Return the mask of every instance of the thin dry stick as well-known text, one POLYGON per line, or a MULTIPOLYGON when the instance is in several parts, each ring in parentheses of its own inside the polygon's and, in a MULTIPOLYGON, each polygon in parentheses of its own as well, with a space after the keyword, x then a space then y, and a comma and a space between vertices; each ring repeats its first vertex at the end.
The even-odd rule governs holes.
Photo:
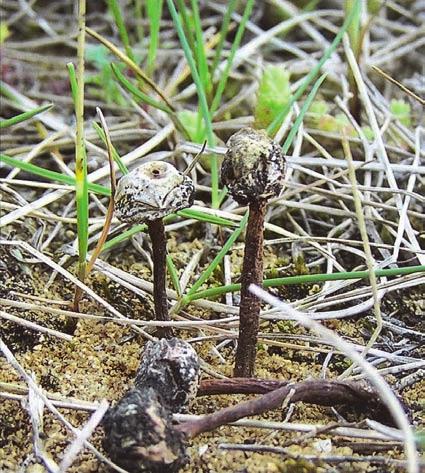
POLYGON ((96 428, 100 423, 109 407, 109 403, 105 400, 102 400, 97 408, 75 439, 69 446, 65 452, 62 460, 60 464, 58 473, 65 473, 75 460, 80 452, 84 447, 85 442, 88 441, 96 428))
POLYGON ((10 321, 23 326, 30 329, 53 336, 54 336, 69 342, 74 338, 71 335, 60 332, 56 330, 41 326, 33 322, 26 320, 26 319, 9 314, 4 311, 0 310, 0 318, 10 321))
MULTIPOLYGON (((394 190, 399 190, 390 161, 389 160, 385 146, 372 104, 365 84, 359 68, 357 64, 353 53, 348 42, 347 37, 343 37, 343 42, 348 62, 352 70, 357 83, 360 95, 364 105, 364 109, 375 137, 377 149, 377 155, 385 169, 386 175, 390 188, 394 190)), ((406 221, 406 233, 412 246, 416 250, 421 250, 420 246, 417 240, 410 222, 407 218, 406 221)), ((402 211, 403 203, 400 195, 396 193, 394 197, 395 202, 399 215, 402 211)), ((425 264, 425 259, 422 255, 417 253, 417 257, 421 264, 425 264)))
MULTIPOLYGON (((39 251, 27 243, 22 241, 6 240, 0 240, 0 244, 14 246, 18 247, 39 259, 42 262, 49 266, 55 271, 61 274, 65 278, 77 286, 79 286, 94 300, 106 308, 111 313, 121 319, 128 319, 90 288, 61 266, 39 251)), ((139 327, 133 326, 132 328, 149 340, 155 340, 152 336, 139 327)))
MULTIPOLYGON (((379 336, 382 329, 382 319, 379 295, 377 284, 377 278, 375 274, 375 264, 371 249, 361 202, 361 197, 357 187, 357 181, 350 146, 345 133, 343 133, 342 140, 342 144, 344 152, 348 165, 349 177, 352 187, 352 191, 356 214, 358 221, 359 229, 363 244, 367 267, 369 272, 369 279, 372 291, 374 309, 377 325, 362 354, 365 357, 368 351, 376 341, 379 336)), ((349 368, 342 373, 338 378, 342 379, 350 375, 355 366, 353 363, 349 368)))
POLYGON ((295 395, 290 402, 305 402, 315 404, 333 406, 337 404, 345 404, 364 411, 369 411, 374 418, 378 417, 387 424, 394 424, 392 416, 375 391, 369 385, 347 381, 342 381, 318 379, 295 383, 287 381, 272 380, 256 378, 231 378, 227 379, 208 379, 201 381, 197 396, 224 394, 264 394, 285 387, 296 390, 295 395))
POLYGON ((401 83, 389 75, 381 69, 378 67, 374 65, 373 65, 371 66, 374 71, 378 73, 386 79, 397 86, 407 94, 419 102, 420 104, 425 105, 425 99, 422 98, 417 95, 401 83))
POLYGON ((113 162, 112 144, 108 127, 106 121, 100 108, 96 108, 98 114, 101 121, 102 127, 105 135, 107 147, 110 172, 111 194, 105 219, 104 225, 95 249, 92 254, 86 270, 87 275, 92 269, 97 258, 101 252, 108 235, 113 216, 114 204, 114 199, 116 187, 116 183, 115 170, 113 162))

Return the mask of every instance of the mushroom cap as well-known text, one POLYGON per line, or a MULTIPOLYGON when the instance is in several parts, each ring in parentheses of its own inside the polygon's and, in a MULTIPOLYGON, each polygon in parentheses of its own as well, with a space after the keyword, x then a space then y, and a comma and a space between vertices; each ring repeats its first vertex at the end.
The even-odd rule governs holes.
POLYGON ((193 205, 194 186, 192 180, 180 172, 171 164, 161 161, 152 161, 143 164, 131 172, 123 176, 118 183, 115 196, 115 211, 119 220, 130 223, 141 223, 159 219, 177 211, 193 205))
POLYGON ((183 340, 176 338, 162 339, 156 341, 149 341, 145 347, 140 365, 136 375, 135 386, 140 389, 145 389, 151 386, 160 395, 165 406, 173 412, 180 412, 185 411, 190 403, 196 396, 199 384, 200 370, 200 365, 198 355, 192 346, 183 340))
POLYGON ((237 202, 244 205, 261 200, 265 200, 279 195, 284 185, 285 172, 286 166, 285 159, 278 143, 271 139, 264 130, 257 130, 250 128, 244 128, 230 137, 227 143, 228 149, 221 168, 221 182, 228 187, 229 192, 237 202))

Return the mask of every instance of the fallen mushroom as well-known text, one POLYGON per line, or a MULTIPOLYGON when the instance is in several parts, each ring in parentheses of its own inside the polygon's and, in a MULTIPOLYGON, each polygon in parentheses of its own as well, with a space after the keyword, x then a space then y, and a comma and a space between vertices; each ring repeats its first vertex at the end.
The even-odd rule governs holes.
POLYGON ((249 291, 250 284, 262 285, 263 275, 263 234, 264 218, 267 201, 271 198, 279 195, 283 187, 286 164, 279 144, 270 139, 265 131, 245 128, 232 135, 227 143, 228 149, 221 168, 221 180, 235 200, 242 205, 249 204, 249 217, 246 231, 245 250, 241 278, 241 291, 239 336, 235 360, 234 376, 241 377, 252 377, 254 373, 257 339, 259 324, 260 300, 249 291))
POLYGON ((118 403, 108 411, 104 419, 105 438, 103 444, 114 462, 131 472, 143 472, 160 473, 166 471, 171 473, 177 471, 187 463, 186 447, 187 443, 186 435, 174 427, 171 414, 182 412, 196 395, 199 381, 199 361, 196 352, 188 343, 176 338, 147 342, 136 378, 135 387, 128 391, 118 403))
MULTIPOLYGON (((192 180, 186 175, 180 172, 171 164, 160 161, 153 161, 141 165, 133 171, 121 178, 117 186, 115 198, 115 208, 118 219, 128 223, 146 223, 152 244, 154 271, 154 302, 156 319, 160 321, 168 321, 169 319, 166 290, 166 240, 163 219, 167 215, 188 207, 193 204, 194 186, 192 180)), ((168 327, 158 328, 158 335, 162 337, 172 337, 172 330, 168 327)))
POLYGON ((200 386, 199 395, 247 393, 263 393, 260 396, 178 424, 173 423, 171 412, 162 402, 161 396, 151 387, 142 390, 136 389, 130 390, 111 412, 106 416, 105 429, 107 436, 104 445, 114 461, 131 472, 138 473, 176 472, 189 461, 186 450, 190 440, 203 433, 208 432, 243 418, 262 414, 290 403, 302 402, 332 407, 342 405, 354 407, 360 413, 365 413, 389 426, 395 426, 396 422, 390 411, 374 390, 367 383, 318 379, 314 379, 297 382, 285 382, 273 380, 234 378, 221 380, 214 379, 203 381, 200 386))

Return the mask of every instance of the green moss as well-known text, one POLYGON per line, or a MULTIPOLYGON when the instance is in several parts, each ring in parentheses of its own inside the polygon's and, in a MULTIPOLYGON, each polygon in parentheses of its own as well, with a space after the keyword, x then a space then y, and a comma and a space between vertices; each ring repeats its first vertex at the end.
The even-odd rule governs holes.
POLYGON ((390 110, 394 118, 400 121, 401 124, 407 127, 411 127, 411 108, 410 104, 402 100, 392 99, 390 105, 390 110))
POLYGON ((290 98, 290 74, 283 65, 267 65, 261 78, 257 96, 257 102, 254 113, 255 121, 255 127, 261 129, 265 129, 271 124, 278 114, 287 104, 290 98))

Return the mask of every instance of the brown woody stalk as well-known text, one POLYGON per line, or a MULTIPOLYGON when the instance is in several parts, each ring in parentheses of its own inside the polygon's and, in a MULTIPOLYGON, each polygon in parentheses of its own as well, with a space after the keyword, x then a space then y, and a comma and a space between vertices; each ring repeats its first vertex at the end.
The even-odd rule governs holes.
POLYGON ((263 234, 264 218, 266 207, 266 201, 262 199, 258 201, 250 203, 249 208, 249 216, 246 233, 245 248, 241 280, 240 326, 239 335, 239 342, 237 346, 235 359, 234 376, 243 377, 253 375, 256 356, 256 348, 259 326, 259 317, 261 305, 260 299, 249 291, 250 284, 261 286, 263 278, 263 246, 264 238, 263 234))
POLYGON ((254 375, 257 339, 259 326, 260 300, 249 291, 250 284, 261 285, 263 277, 263 231, 265 211, 267 202, 271 197, 279 195, 284 185, 285 159, 279 144, 270 139, 265 131, 245 128, 232 135, 227 142, 228 149, 221 168, 221 180, 227 187, 234 200, 240 204, 249 206, 249 217, 247 226, 244 258, 241 279, 241 298, 239 315, 240 319, 238 344, 235 359, 234 376, 247 377, 254 375))
POLYGON ((192 438, 204 432, 213 430, 225 424, 234 422, 242 418, 262 414, 270 410, 281 407, 285 399, 290 403, 303 402, 325 406, 347 405, 358 408, 363 412, 367 411, 374 418, 389 425, 396 425, 390 413, 378 396, 370 387, 358 383, 327 380, 311 380, 294 383, 252 379, 235 378, 227 380, 209 380, 201 384, 197 395, 233 393, 250 393, 267 392, 261 396, 253 400, 246 401, 204 416, 195 420, 185 422, 177 426, 178 430, 184 433, 187 437, 192 438), (274 390, 275 383, 282 385, 274 390))
MULTIPOLYGON (((162 219, 158 219, 147 222, 148 231, 152 245, 154 288, 154 303, 156 320, 161 321, 166 321, 170 320, 168 308, 166 289, 166 238, 164 224, 162 219)), ((157 334, 160 337, 164 337, 169 338, 173 336, 172 328, 168 327, 158 327, 157 334)))

